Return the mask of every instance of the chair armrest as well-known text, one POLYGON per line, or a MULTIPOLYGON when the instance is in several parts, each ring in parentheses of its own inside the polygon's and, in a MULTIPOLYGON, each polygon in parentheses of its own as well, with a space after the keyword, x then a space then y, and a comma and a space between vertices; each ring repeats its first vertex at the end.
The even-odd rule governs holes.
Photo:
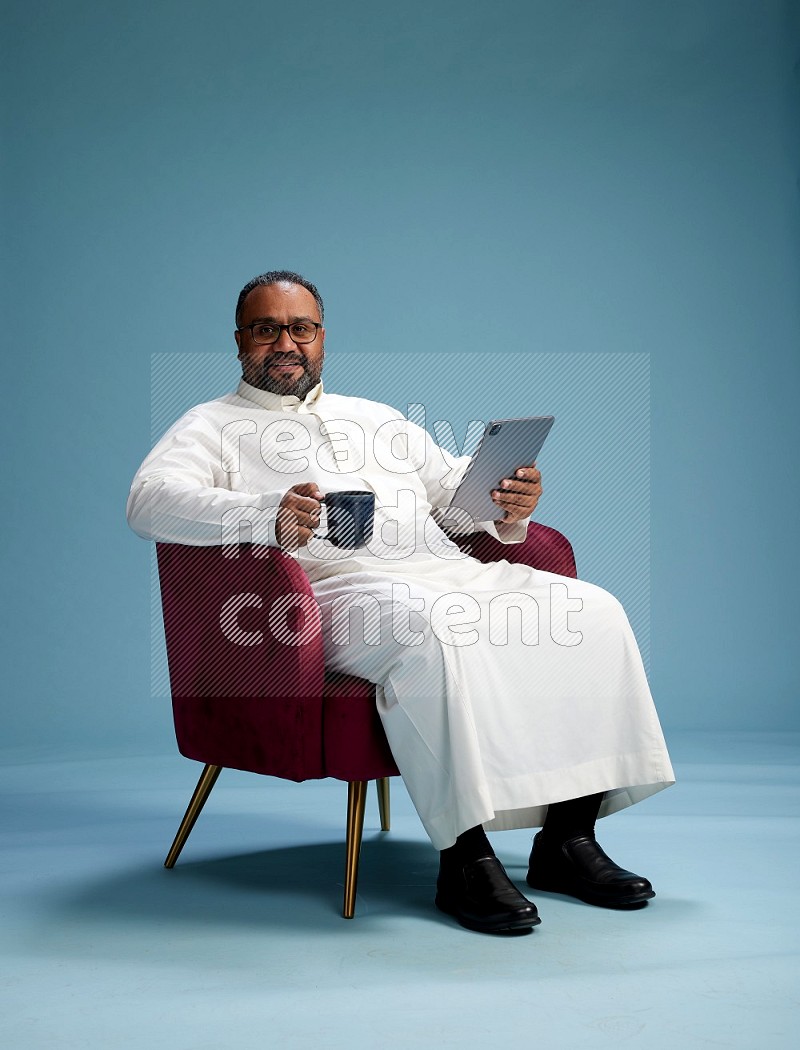
POLYGON ((475 533, 465 537, 455 537, 462 550, 481 561, 490 562, 504 559, 510 562, 524 564, 537 569, 574 578, 578 577, 572 546, 564 535, 552 528, 532 521, 528 527, 526 539, 518 544, 503 544, 486 533, 475 533))
POLYGON ((222 546, 204 547, 157 543, 157 552, 172 695, 211 696, 300 696, 321 695, 324 672, 319 613, 308 578, 296 561, 276 548, 241 545, 236 557, 225 557, 222 546), (278 631, 271 627, 271 613, 278 631), (266 557, 257 557, 256 552, 266 552, 266 557))
POLYGON ((324 776, 322 739, 324 663, 318 611, 307 576, 294 560, 277 549, 240 545, 238 557, 225 558, 222 548, 157 543, 157 551, 176 736, 181 754, 202 762, 299 780, 324 776), (276 604, 285 606, 276 622, 284 628, 276 633, 269 621, 276 604))

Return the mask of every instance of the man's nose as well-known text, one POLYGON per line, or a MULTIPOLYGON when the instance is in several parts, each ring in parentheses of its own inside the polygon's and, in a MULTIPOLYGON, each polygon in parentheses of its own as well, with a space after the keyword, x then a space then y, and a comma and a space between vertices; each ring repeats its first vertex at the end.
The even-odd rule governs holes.
POLYGON ((286 328, 282 328, 280 332, 279 337, 273 345, 273 350, 279 352, 286 353, 290 352, 295 353, 299 352, 296 344, 291 338, 286 328))

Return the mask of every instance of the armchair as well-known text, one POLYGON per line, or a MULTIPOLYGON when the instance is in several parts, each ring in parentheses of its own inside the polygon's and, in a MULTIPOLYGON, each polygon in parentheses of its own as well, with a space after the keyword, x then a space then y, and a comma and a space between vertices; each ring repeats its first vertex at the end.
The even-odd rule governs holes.
MULTIPOLYGON (((164 865, 172 869, 223 767, 230 767, 296 781, 330 777, 348 782, 343 916, 354 916, 359 858, 368 781, 377 780, 381 828, 389 829, 389 777, 398 773, 376 710, 372 683, 349 675, 325 673, 319 614, 307 576, 294 559, 277 549, 243 545, 232 558, 220 548, 157 543, 157 554, 175 728, 179 751, 205 765, 164 865), (293 640, 290 645, 267 627, 269 615, 277 615, 293 640)), ((562 533, 537 523, 530 523, 524 543, 505 546, 483 532, 458 540, 466 552, 485 562, 503 558, 562 575, 576 577, 572 548, 562 533)))

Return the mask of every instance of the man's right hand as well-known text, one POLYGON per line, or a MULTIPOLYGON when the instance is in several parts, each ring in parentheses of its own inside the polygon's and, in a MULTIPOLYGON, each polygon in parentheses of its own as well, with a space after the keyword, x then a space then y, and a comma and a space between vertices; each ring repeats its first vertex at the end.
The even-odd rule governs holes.
POLYGON ((306 545, 311 537, 315 528, 319 525, 321 506, 323 495, 315 483, 304 483, 292 487, 286 492, 278 508, 276 524, 276 538, 280 547, 286 550, 294 550, 306 545))

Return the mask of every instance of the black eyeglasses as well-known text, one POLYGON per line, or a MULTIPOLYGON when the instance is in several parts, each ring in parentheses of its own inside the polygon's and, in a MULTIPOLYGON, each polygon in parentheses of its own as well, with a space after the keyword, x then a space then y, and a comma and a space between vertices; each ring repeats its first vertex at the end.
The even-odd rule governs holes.
POLYGON ((237 331, 249 330, 254 343, 261 345, 267 345, 277 342, 283 330, 286 330, 293 342, 297 344, 310 343, 315 339, 322 324, 311 321, 304 320, 285 324, 280 324, 268 321, 257 321, 248 325, 238 326, 237 331))

